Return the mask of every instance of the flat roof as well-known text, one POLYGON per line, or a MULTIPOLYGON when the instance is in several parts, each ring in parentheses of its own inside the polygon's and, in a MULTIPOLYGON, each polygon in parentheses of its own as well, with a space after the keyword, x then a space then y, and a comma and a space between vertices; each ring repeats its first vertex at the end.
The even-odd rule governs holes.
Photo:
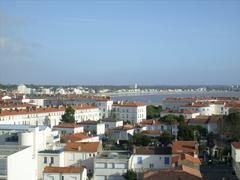
POLYGON ((127 160, 130 158, 130 152, 128 151, 124 151, 115 150, 111 151, 104 151, 99 154, 96 156, 96 160, 99 159, 110 159, 108 160, 112 159, 127 160))
POLYGON ((24 146, 14 145, 10 145, 0 144, 0 159, 8 158, 6 157, 9 156, 13 154, 23 150, 29 147, 30 146, 24 146))

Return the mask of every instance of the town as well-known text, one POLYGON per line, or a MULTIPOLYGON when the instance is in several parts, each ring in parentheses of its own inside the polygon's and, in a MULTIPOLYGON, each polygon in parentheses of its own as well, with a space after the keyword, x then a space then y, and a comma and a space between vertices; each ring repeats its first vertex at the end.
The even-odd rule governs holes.
POLYGON ((83 95, 76 92, 71 94, 51 93, 47 90, 43 90, 41 94, 32 94, 27 86, 19 85, 13 92, 2 91, 0 95, 0 179, 7 180, 116 180, 139 180, 172 179, 176 180, 199 179, 240 179, 240 97, 166 97, 161 105, 148 105, 143 102, 129 101, 114 101, 108 96, 90 95, 83 95))

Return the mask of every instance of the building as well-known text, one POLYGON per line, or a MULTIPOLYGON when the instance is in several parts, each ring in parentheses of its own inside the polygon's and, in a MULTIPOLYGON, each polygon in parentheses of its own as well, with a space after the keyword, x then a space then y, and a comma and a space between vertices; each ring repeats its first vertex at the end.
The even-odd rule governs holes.
POLYGON ((36 169, 36 165, 34 159, 32 158, 32 154, 33 148, 30 146, 9 145, 0 144, 0 179, 3 180, 15 180, 19 179, 32 180, 36 180, 37 178, 36 169))
POLYGON ((135 126, 134 126, 130 124, 126 124, 121 127, 119 127, 112 129, 111 129, 107 131, 110 137, 116 140, 130 140, 130 138, 134 135, 135 131, 135 126))
POLYGON ((105 151, 97 155, 94 161, 94 180, 124 180, 126 179, 122 176, 126 174, 128 169, 128 165, 130 154, 128 151, 105 151))
POLYGON ((43 175, 43 180, 87 180, 87 171, 85 167, 56 167, 48 166, 44 168, 43 175))
POLYGON ((90 121, 85 121, 78 124, 81 125, 83 128, 84 126, 84 130, 85 132, 87 131, 94 135, 104 135, 105 133, 105 124, 103 122, 99 121, 92 121, 88 120, 90 121))
POLYGON ((38 180, 43 179, 43 171, 45 167, 50 166, 64 167, 65 166, 64 157, 64 148, 62 147, 50 146, 52 147, 47 147, 47 148, 38 152, 38 180))
POLYGON ((232 142, 231 147, 232 164, 232 165, 237 177, 238 177, 239 180, 240 178, 240 142, 232 142))
POLYGON ((144 180, 160 180, 158 179, 165 180, 201 180, 202 178, 201 172, 199 170, 187 167, 188 166, 181 166, 181 167, 174 169, 166 169, 162 170, 148 171, 144 173, 144 180))
POLYGON ((71 134, 65 135, 61 137, 61 141, 66 143, 71 142, 99 142, 99 136, 91 136, 87 134, 83 133, 74 133, 76 134, 71 134))
POLYGON ((57 130, 58 131, 60 135, 72 134, 79 133, 83 133, 84 131, 84 130, 83 126, 77 125, 79 124, 71 123, 62 123, 58 125, 53 127, 53 130, 57 130))
POLYGON ((105 123, 105 129, 109 130, 107 129, 113 129, 118 127, 122 127, 123 125, 123 121, 122 120, 110 119, 105 119, 101 122, 105 123))
POLYGON ((87 168, 88 172, 89 173, 93 173, 94 165, 94 157, 96 157, 101 151, 102 153, 102 143, 100 142, 74 142, 70 143, 67 143, 65 147, 64 148, 65 158, 64 163, 65 161, 65 166, 84 166, 87 168))
POLYGON ((169 168, 171 167, 171 163, 172 155, 171 147, 152 147, 148 146, 150 147, 135 147, 134 151, 129 160, 129 169, 132 169, 137 172, 142 172, 151 169, 162 169, 169 168))
MULTIPOLYGON (((145 120, 140 123, 141 127, 140 131, 145 131, 149 132, 154 131, 152 132, 157 131, 155 132, 159 131, 161 132, 168 131, 174 135, 177 135, 178 129, 178 124, 169 124, 165 122, 160 119, 148 119, 150 120, 145 120)), ((160 134, 159 132, 158 134, 160 134)))
POLYGON ((201 113, 190 110, 181 110, 183 111, 177 110, 163 110, 165 111, 161 111, 160 116, 161 117, 163 117, 169 115, 174 115, 180 117, 178 116, 183 116, 185 120, 186 119, 190 119, 195 118, 195 117, 201 115, 199 114, 201 113))
POLYGON ((31 93, 31 89, 26 87, 24 84, 20 84, 17 88, 17 93, 22 94, 30 94, 31 93))
POLYGON ((197 141, 175 141, 174 143, 173 141, 172 149, 172 153, 175 154, 188 154, 194 157, 198 157, 198 145, 197 141))
POLYGON ((112 114, 112 118, 113 118, 118 120, 129 121, 133 123, 140 123, 141 121, 146 119, 146 106, 144 103, 136 102, 127 102, 119 101, 114 103, 113 102, 112 114))
MULTIPOLYGON (((25 110, 4 110, 0 111, 0 124, 20 124, 39 125, 47 125, 51 127, 55 126, 59 124, 63 114, 65 113, 65 109, 66 109, 63 105, 58 107, 34 108, 33 109, 25 110)), ((85 104, 86 105, 72 106, 75 111, 75 119, 78 123, 79 122, 90 120, 97 121, 99 120, 99 110, 96 106, 85 104)))

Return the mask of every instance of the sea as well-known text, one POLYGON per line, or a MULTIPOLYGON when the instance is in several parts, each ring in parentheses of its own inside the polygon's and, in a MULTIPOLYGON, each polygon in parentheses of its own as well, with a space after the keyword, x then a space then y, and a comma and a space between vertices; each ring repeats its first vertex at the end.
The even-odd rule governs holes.
POLYGON ((158 94, 150 95, 128 95, 116 96, 112 96, 112 99, 115 101, 130 101, 143 102, 147 104, 160 105, 162 104, 164 98, 169 97, 240 97, 240 91, 236 92, 230 91, 209 91, 211 92, 203 91, 204 92, 196 91, 191 92, 191 91, 189 92, 163 92, 158 94))

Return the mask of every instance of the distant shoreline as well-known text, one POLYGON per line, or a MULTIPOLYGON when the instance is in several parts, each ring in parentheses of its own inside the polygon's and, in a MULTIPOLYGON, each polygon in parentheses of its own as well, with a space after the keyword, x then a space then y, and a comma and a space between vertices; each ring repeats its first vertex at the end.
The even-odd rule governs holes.
POLYGON ((177 94, 181 95, 182 94, 206 94, 210 93, 208 94, 215 93, 240 93, 239 91, 235 91, 221 90, 214 90, 210 91, 166 91, 150 92, 128 92, 112 93, 100 93, 97 95, 102 96, 118 97, 127 96, 136 96, 153 95, 161 95, 170 94, 168 95, 175 94, 173 95, 177 94))

